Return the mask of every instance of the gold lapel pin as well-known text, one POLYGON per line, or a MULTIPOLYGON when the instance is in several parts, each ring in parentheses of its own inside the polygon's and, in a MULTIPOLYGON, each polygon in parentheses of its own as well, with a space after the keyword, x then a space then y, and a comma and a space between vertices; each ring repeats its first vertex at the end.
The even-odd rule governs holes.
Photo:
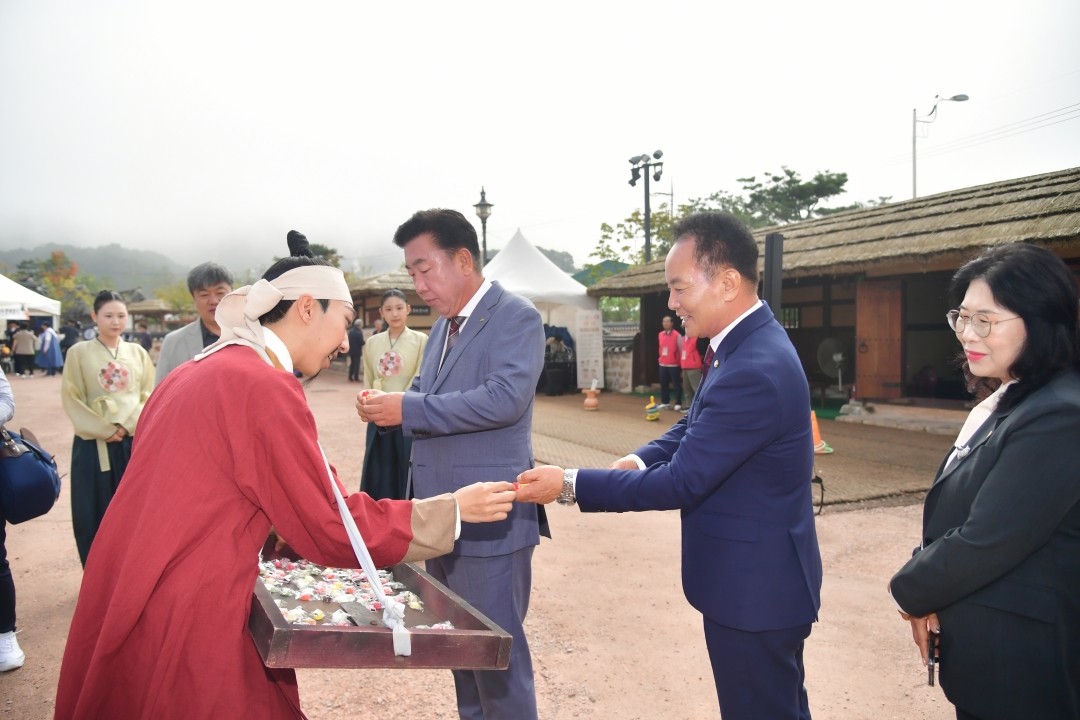
POLYGON ((718 360, 714 360, 713 367, 716 368, 718 367, 719 363, 719 361, 718 360))

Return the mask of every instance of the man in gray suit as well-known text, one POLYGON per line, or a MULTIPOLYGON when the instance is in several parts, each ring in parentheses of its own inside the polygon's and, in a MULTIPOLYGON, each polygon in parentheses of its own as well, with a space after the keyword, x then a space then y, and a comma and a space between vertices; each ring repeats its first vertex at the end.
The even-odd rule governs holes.
POLYGON ((192 359, 207 346, 217 341, 220 334, 220 329, 215 319, 216 306, 233 290, 233 274, 226 268, 211 261, 195 267, 188 273, 187 283, 200 319, 166 335, 163 340, 156 369, 155 384, 160 384, 167 374, 180 365, 192 359))
MULTIPOLYGON (((532 467, 531 422, 535 389, 543 367, 545 337, 540 316, 531 303, 482 277, 476 229, 457 211, 438 209, 419 212, 398 228, 393 241, 405 251, 406 266, 419 296, 442 316, 433 326, 417 377, 407 393, 362 392, 357 404, 361 417, 382 427, 400 426, 413 441, 412 480, 416 499, 428 498, 479 481, 512 480, 518 472, 532 467)), ((454 671, 459 713, 468 720, 528 720, 537 716, 531 657, 523 628, 531 591, 531 557, 539 540, 538 515, 532 504, 516 504, 506 520, 482 525, 464 525, 452 553, 427 562, 427 571, 514 636, 509 667, 506 671, 454 671)))

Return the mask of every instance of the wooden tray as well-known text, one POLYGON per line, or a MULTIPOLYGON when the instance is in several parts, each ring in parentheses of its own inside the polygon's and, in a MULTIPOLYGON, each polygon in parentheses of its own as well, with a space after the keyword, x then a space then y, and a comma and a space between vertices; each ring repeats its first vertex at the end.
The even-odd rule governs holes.
MULTIPOLYGON (((412 653, 409 657, 394 656, 392 631, 383 625, 380 613, 370 613, 360 606, 358 615, 370 615, 366 626, 293 625, 287 622, 261 579, 256 579, 249 619, 249 631, 266 666, 277 668, 397 668, 506 669, 509 664, 512 637, 482 614, 414 563, 391 566, 395 580, 420 597, 424 604, 424 613, 407 609, 405 621, 411 632, 412 653), (454 625, 454 630, 412 629, 417 624, 433 625, 448 619, 454 625)), ((342 606, 332 603, 300 602, 292 599, 287 606, 299 604, 309 608, 322 607, 328 615, 342 606)), ((281 555, 296 559, 287 547, 279 554, 272 551, 272 543, 268 543, 263 555, 266 560, 281 555)))

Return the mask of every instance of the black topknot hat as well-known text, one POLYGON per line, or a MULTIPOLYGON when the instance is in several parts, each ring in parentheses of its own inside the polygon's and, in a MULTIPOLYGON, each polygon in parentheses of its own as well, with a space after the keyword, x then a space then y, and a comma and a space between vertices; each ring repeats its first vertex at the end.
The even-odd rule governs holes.
POLYGON ((307 239, 305 235, 295 230, 290 230, 287 236, 287 241, 291 256, 296 257, 314 257, 307 239))

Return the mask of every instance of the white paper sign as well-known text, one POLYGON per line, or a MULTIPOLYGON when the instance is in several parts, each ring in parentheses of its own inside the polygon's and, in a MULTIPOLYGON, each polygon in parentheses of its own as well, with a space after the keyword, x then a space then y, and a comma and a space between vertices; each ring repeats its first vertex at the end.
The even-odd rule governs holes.
POLYGON ((590 310, 578 309, 574 336, 577 370, 577 384, 579 389, 593 387, 593 380, 599 388, 604 386, 602 314, 600 310, 590 310))

